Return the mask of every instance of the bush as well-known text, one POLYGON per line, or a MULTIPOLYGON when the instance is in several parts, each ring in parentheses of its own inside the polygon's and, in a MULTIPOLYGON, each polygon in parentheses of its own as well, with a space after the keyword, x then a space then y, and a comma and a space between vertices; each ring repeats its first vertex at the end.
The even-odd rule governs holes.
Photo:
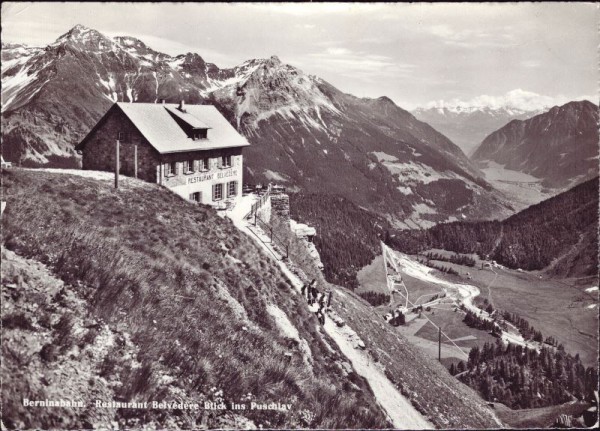
POLYGON ((360 292, 358 295, 374 306, 380 306, 378 305, 388 304, 390 300, 390 295, 379 292, 367 291, 369 292, 360 292))
POLYGON ((40 352, 40 356, 43 362, 47 363, 54 362, 57 358, 58 357, 57 350, 56 346, 52 344, 47 344, 42 347, 42 348, 40 352))
POLYGON ((33 330, 34 328, 32 324, 26 316, 22 313, 11 313, 2 318, 2 327, 8 329, 16 329, 33 330))

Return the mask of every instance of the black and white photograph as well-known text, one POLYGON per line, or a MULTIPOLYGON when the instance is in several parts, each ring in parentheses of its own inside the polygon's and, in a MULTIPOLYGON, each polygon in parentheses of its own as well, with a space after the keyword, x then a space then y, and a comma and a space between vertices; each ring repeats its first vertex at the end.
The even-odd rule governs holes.
POLYGON ((1 428, 8 430, 195 430, 229 429, 378 430, 597 429, 599 377, 599 122, 600 7, 595 2, 431 3, 365 3, 28 2, 6 1, 1 4, 1 321, 0 334, 1 428))

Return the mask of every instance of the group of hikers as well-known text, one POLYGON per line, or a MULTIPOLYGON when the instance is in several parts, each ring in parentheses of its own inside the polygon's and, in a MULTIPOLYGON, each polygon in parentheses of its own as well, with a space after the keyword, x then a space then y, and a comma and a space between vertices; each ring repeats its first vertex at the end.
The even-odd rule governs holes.
POLYGON ((314 279, 309 283, 304 283, 301 289, 302 294, 305 298, 310 306, 318 303, 318 309, 316 313, 318 320, 321 325, 324 325, 325 321, 325 313, 331 307, 332 291, 329 289, 327 289, 326 293, 320 292, 317 288, 316 283, 316 279, 314 279))

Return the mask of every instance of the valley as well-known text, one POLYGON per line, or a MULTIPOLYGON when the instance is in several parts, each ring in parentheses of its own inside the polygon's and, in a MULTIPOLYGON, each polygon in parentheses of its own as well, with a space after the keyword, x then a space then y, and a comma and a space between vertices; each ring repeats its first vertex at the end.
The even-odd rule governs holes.
POLYGON ((479 165, 486 178, 496 189, 501 191, 507 195, 517 211, 538 203, 557 194, 564 190, 548 188, 542 185, 542 179, 533 176, 525 173, 504 168, 503 166, 491 161, 479 165))
MULTIPOLYGON (((418 305, 444 290, 442 280, 446 283, 474 284, 480 292, 474 299, 475 304, 482 304, 484 299, 496 308, 516 313, 529 321, 535 327, 541 329, 545 336, 552 336, 572 354, 578 353, 586 366, 594 366, 598 353, 598 329, 597 308, 598 298, 594 291, 587 291, 597 280, 590 277, 575 279, 556 280, 537 272, 527 272, 486 265, 482 268, 484 262, 478 259, 475 267, 458 265, 444 261, 434 262, 454 269, 461 275, 449 276, 421 265, 419 271, 402 272, 404 282, 408 289, 410 301, 418 305), (438 281, 427 274, 428 270, 433 272, 438 281)), ((449 296, 448 301, 431 305, 432 312, 422 312, 432 321, 448 334, 451 339, 469 350, 474 345, 482 345, 486 341, 494 341, 493 337, 484 331, 468 328, 462 321, 465 312, 455 311, 456 303, 451 302, 449 296)), ((385 273, 382 255, 358 273, 359 287, 357 292, 374 291, 387 292, 385 273)), ((435 342, 435 346, 427 350, 437 358, 437 332, 426 331, 428 327, 434 328, 423 319, 416 330, 412 328, 415 315, 411 313, 407 319, 406 331, 401 327, 402 334, 435 342)), ((453 350, 446 338, 443 342, 442 356, 460 359, 460 353, 453 350)), ((382 315, 404 301, 402 296, 390 306, 383 305, 377 308, 382 315)), ((444 250, 429 250, 438 253, 444 253, 444 250)), ((420 256, 411 256, 411 260, 416 260, 420 256)))

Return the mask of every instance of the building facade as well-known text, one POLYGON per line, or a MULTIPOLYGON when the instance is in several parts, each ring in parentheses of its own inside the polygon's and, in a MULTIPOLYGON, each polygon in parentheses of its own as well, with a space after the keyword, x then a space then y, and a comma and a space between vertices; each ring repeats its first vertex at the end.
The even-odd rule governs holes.
POLYGON ((213 205, 234 204, 241 195, 242 188, 243 160, 242 150, 248 143, 212 105, 185 105, 182 101, 179 105, 167 104, 115 103, 75 149, 82 154, 83 169, 92 170, 115 171, 118 141, 119 173, 166 186, 184 198, 201 203, 213 205))

